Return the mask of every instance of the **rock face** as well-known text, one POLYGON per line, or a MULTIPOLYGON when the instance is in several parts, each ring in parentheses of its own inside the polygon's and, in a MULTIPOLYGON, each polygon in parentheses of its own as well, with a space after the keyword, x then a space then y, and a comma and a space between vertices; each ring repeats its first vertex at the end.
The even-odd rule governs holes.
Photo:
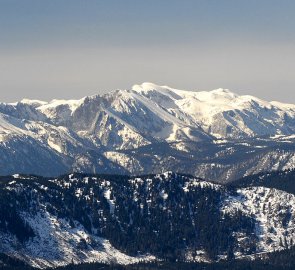
POLYGON ((147 82, 140 85, 135 85, 129 90, 117 90, 106 94, 87 97, 80 100, 55 100, 48 102, 27 99, 11 104, 0 103, 0 174, 29 173, 44 175, 57 175, 74 171, 78 172, 136 174, 174 170, 186 172, 209 179, 226 182, 253 172, 288 168, 293 166, 294 154, 293 146, 295 127, 295 105, 264 101, 251 96, 239 96, 225 89, 219 89, 207 92, 195 92, 174 89, 166 86, 158 86, 147 82), (243 155, 230 161, 232 152, 244 151, 243 155), (152 148, 155 154, 149 154, 152 148))
POLYGON ((108 263, 115 262, 123 264, 160 259, 173 261, 177 260, 194 261, 215 261, 223 258, 232 259, 286 249, 293 246, 295 235, 295 195, 275 189, 258 186, 239 188, 230 188, 185 175, 167 172, 162 174, 139 177, 86 175, 76 174, 50 179, 17 175, 0 178, 0 252, 22 260, 31 265, 42 268, 75 263, 99 261, 108 263))

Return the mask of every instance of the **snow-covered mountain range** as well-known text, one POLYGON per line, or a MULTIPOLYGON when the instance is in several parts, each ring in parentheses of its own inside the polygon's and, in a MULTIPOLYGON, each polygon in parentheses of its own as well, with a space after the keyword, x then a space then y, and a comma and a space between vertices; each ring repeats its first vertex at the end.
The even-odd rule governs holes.
POLYGON ((215 180, 222 178, 228 181, 238 177, 263 170, 285 169, 293 166, 294 155, 293 144, 295 128, 295 105, 276 102, 269 102, 250 96, 240 96, 225 89, 198 92, 173 89, 167 86, 160 86, 150 83, 144 83, 127 90, 118 90, 102 95, 89 96, 78 100, 55 100, 48 102, 27 99, 14 103, 0 103, 0 174, 31 173, 42 175, 57 175, 71 171, 86 172, 94 172, 131 173, 136 174, 158 172, 160 167, 164 170, 173 170, 176 166, 178 170, 215 180), (233 152, 245 151, 245 157, 236 159, 230 171, 229 167, 234 162, 228 160, 233 152), (263 161, 252 169, 249 166, 254 164, 259 157, 263 161), (150 154, 151 149, 158 153, 150 154), (272 143, 278 141, 275 148, 272 143), (216 169, 212 175, 212 167, 216 169))
POLYGON ((189 176, 167 172, 162 174, 139 177, 87 175, 75 174, 49 179, 27 176, 1 177, 0 182, 0 252, 39 268, 59 266, 71 263, 92 262, 96 261, 100 262, 126 264, 142 261, 162 260, 203 261, 210 262, 225 259, 252 257, 261 254, 290 248, 295 242, 295 198, 292 194, 272 188, 257 186, 234 188, 216 184, 189 176))

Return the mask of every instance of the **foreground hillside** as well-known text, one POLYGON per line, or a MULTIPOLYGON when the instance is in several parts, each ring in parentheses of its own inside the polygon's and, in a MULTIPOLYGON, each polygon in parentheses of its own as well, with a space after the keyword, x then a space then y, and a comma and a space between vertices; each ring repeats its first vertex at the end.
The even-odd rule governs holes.
POLYGON ((252 258, 263 253, 287 249, 293 246, 295 234, 295 224, 294 211, 295 199, 294 195, 273 188, 255 187, 234 188, 215 184, 189 176, 169 172, 164 174, 139 177, 73 174, 55 178, 26 177, 18 175, 0 178, 0 252, 39 268, 58 266, 74 263, 98 262, 124 265, 142 262, 167 261, 212 262, 224 259, 252 258))

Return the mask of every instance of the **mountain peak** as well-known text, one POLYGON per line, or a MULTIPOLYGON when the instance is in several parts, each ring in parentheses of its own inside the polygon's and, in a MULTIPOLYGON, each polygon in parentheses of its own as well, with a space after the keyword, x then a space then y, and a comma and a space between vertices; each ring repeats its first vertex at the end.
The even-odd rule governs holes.
POLYGON ((136 84, 132 86, 132 90, 135 91, 145 91, 156 90, 158 91, 170 89, 170 87, 166 86, 162 86, 149 82, 145 82, 141 84, 136 84))
POLYGON ((39 100, 29 99, 25 98, 21 100, 21 103, 31 105, 39 105, 39 106, 43 105, 48 104, 48 102, 39 100))
POLYGON ((212 92, 210 93, 223 94, 234 94, 235 95, 233 92, 228 89, 220 88, 216 89, 213 90, 209 92, 212 92))

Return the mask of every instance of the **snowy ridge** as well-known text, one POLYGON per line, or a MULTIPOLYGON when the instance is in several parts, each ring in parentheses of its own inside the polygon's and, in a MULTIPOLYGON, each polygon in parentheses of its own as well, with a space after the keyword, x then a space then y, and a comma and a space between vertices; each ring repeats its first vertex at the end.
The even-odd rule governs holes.
POLYGON ((276 148, 272 154, 266 153, 272 142, 287 143, 290 149, 295 139, 295 105, 276 102, 269 102, 250 96, 240 96, 226 89, 218 89, 210 91, 192 91, 180 90, 165 86, 160 86, 150 83, 144 83, 125 90, 118 90, 105 94, 86 97, 79 100, 53 100, 49 102, 25 99, 15 103, 0 103, 0 153, 7 158, 0 161, 0 174, 29 173, 44 175, 57 175, 71 171, 90 172, 105 172, 111 169, 118 173, 156 173, 160 171, 157 166, 161 166, 166 170, 178 170, 180 162, 184 164, 190 159, 198 163, 191 163, 180 170, 212 180, 222 178, 226 182, 238 177, 263 170, 285 169, 294 166, 294 148, 282 155, 276 148), (229 146, 223 153, 217 153, 222 146, 238 140, 243 141, 249 148, 245 153, 257 153, 261 156, 261 162, 253 166, 252 158, 246 164, 238 164, 233 171, 227 171, 228 165, 221 164, 213 158, 213 154, 219 157, 233 151, 238 146, 229 146), (150 162, 142 154, 143 149, 160 144, 167 145, 166 154, 162 153, 149 156, 150 162), (199 158, 198 151, 204 145, 211 150, 208 154, 208 161, 199 158), (49 171, 49 165, 54 159, 60 164, 49 171), (37 170, 33 165, 36 160, 42 160, 42 164, 37 170), (208 170, 214 166, 219 169, 211 176, 208 170), (268 137, 267 145, 259 145, 268 137), (241 169, 244 174, 236 176, 241 169), (183 160, 183 152, 187 153, 183 160), (257 144, 256 150, 253 143, 257 144))
POLYGON ((285 104, 277 102, 268 102, 249 95, 240 96, 227 89, 218 89, 210 91, 203 91, 199 92, 180 90, 175 89, 165 86, 159 86, 149 83, 145 83, 132 88, 139 93, 159 102, 159 94, 162 100, 166 99, 166 103, 161 102, 161 105, 166 108, 173 114, 178 114, 182 116, 187 115, 185 120, 187 123, 198 124, 206 131, 218 137, 257 136, 271 134, 284 134, 291 124, 291 128, 294 123, 286 124, 286 116, 294 119, 295 111, 295 106, 291 104, 285 104))
MULTIPOLYGON (((162 129, 168 130, 171 125, 170 134, 159 136, 158 139, 165 139, 169 141, 182 139, 176 136, 175 130, 188 129, 185 133, 192 140, 197 139, 189 134, 199 131, 201 137, 203 131, 218 137, 229 137, 234 138, 244 136, 279 135, 284 134, 290 136, 294 129, 295 105, 276 102, 267 102, 252 96, 239 96, 226 89, 218 89, 206 92, 206 91, 197 92, 173 89, 167 86, 160 86, 150 83, 145 83, 141 85, 134 85, 131 90, 119 90, 100 96, 86 97, 79 100, 54 100, 50 102, 46 102, 26 99, 14 104, 2 104, 2 112, 6 114, 26 108, 26 116, 21 112, 17 114, 23 119, 34 120, 30 118, 29 110, 53 123, 65 125, 70 128, 74 127, 75 131, 88 131, 84 128, 80 129, 75 116, 80 115, 83 108, 83 114, 96 107, 95 115, 100 111, 110 117, 138 133, 142 134, 141 125, 141 119, 145 118, 145 124, 152 124, 152 129, 145 127, 152 135, 161 134, 162 129), (152 122, 160 124, 154 126, 152 122)), ((125 133, 122 137, 126 137, 129 133, 125 133)))

